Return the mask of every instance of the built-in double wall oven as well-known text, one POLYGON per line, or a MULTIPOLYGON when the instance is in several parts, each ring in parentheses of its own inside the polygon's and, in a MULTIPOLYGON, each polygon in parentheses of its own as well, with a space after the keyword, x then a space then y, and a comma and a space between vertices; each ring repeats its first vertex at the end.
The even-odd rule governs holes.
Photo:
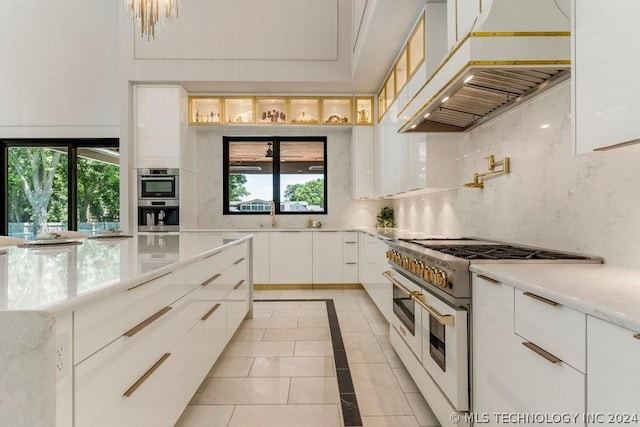
POLYGON ((138 231, 179 231, 179 169, 172 169, 157 168, 155 169, 138 169, 138 231))

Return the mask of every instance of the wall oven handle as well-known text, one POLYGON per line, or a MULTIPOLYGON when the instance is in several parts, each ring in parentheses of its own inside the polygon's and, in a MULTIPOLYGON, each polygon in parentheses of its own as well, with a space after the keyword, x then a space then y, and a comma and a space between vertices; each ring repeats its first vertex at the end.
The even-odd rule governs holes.
POLYGON ((393 286, 394 286, 406 294, 410 296, 414 294, 418 294, 418 292, 413 292, 398 282, 393 276, 391 272, 392 271, 386 271, 382 273, 383 276, 392 282, 393 286))
POLYGON ((452 315, 444 315, 439 312, 434 308, 430 306, 423 301, 424 297, 421 293, 417 295, 413 295, 412 297, 416 303, 426 310, 437 322, 443 325, 454 326, 455 324, 455 317, 452 315))

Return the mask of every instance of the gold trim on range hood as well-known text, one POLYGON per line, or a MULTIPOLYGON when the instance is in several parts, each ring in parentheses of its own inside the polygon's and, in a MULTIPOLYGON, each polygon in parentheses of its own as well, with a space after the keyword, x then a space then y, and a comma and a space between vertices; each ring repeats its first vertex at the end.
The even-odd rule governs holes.
POLYGON ((465 62, 450 79, 433 93, 411 117, 406 118, 406 111, 421 93, 438 75, 463 46, 472 51, 465 43, 488 38, 512 38, 514 45, 525 38, 534 38, 539 40, 565 38, 569 44, 570 32, 561 31, 547 32, 530 32, 471 32, 464 37, 443 61, 398 115, 399 120, 405 122, 398 132, 462 132, 471 130, 476 127, 569 78, 571 63, 569 59, 550 59, 472 60, 465 62))

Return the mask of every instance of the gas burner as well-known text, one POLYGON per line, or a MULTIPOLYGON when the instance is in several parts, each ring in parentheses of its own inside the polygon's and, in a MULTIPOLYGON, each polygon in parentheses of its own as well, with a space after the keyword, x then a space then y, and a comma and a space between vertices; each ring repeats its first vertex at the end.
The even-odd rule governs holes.
POLYGON ((534 248, 519 247, 508 245, 456 245, 454 246, 421 244, 426 248, 467 260, 586 260, 590 259, 589 257, 577 255, 534 248))

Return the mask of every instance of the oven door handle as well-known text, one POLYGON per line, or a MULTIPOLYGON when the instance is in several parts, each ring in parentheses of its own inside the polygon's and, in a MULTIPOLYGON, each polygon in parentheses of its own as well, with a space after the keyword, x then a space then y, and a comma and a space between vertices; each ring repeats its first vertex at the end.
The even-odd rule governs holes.
POLYGON ((392 282, 393 286, 397 288, 407 295, 413 298, 415 295, 419 295, 421 294, 417 291, 411 291, 396 280, 393 276, 391 272, 392 271, 386 271, 382 273, 383 276, 392 282))
POLYGON ((426 310, 437 322, 443 325, 454 326, 455 324, 455 317, 452 315, 444 315, 442 314, 434 308, 430 306, 423 301, 425 297, 421 294, 413 295, 412 297, 416 303, 426 310))
POLYGON ((165 176, 159 177, 152 177, 142 176, 140 177, 140 181, 155 181, 159 180, 166 181, 175 181, 175 176, 169 175, 165 176))

